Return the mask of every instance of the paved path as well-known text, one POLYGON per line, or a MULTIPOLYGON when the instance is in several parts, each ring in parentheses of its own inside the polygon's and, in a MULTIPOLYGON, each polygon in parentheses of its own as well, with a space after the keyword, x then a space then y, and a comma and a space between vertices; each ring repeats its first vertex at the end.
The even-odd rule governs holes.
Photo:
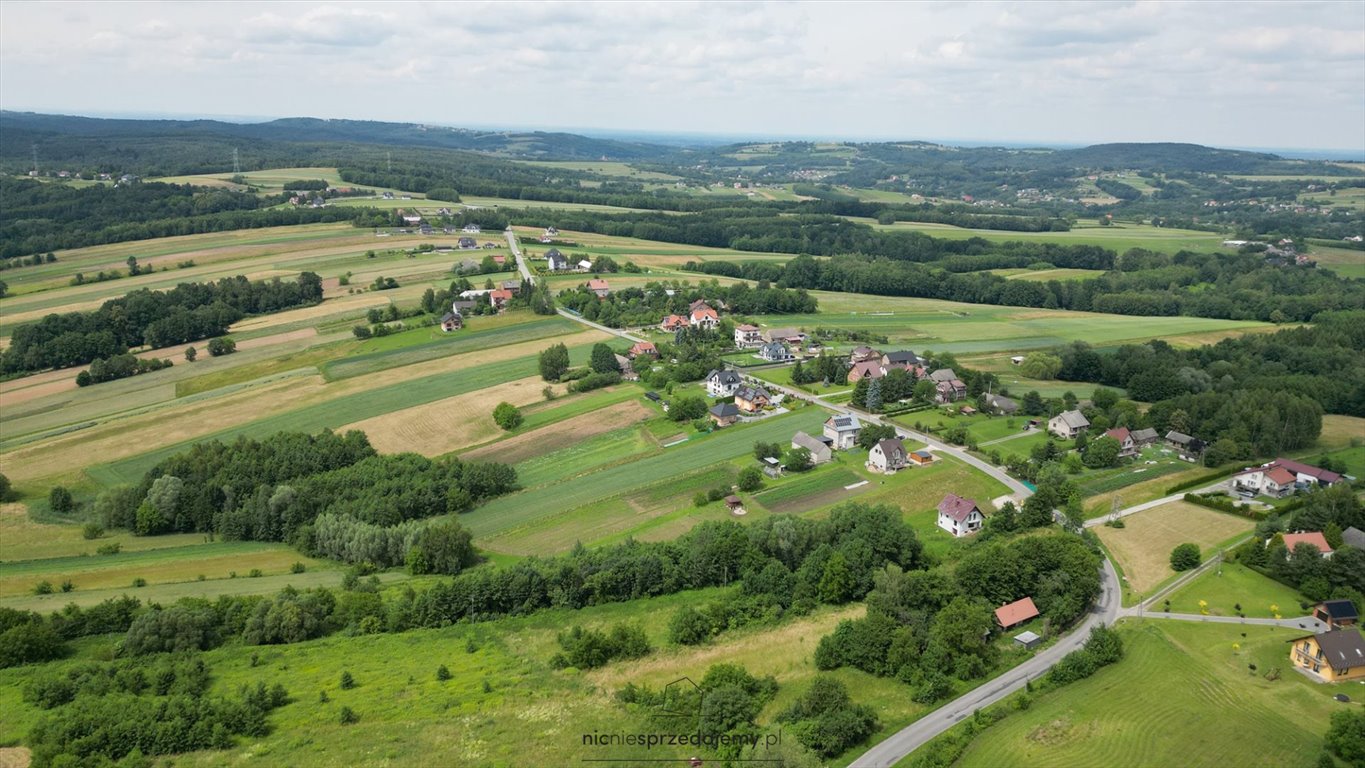
POLYGON ((1194 622, 1267 626, 1273 626, 1302 629, 1306 631, 1315 633, 1326 631, 1327 627, 1324 623, 1310 616, 1283 619, 1251 618, 1178 613, 1167 613, 1163 611, 1146 611, 1139 614, 1137 608, 1125 608, 1122 613, 1126 616, 1139 617, 1143 619, 1163 619, 1194 622))
MULTIPOLYGON (((1176 501, 1184 500, 1185 495, 1207 493, 1224 487, 1225 481, 1220 481, 1211 485, 1195 489, 1191 489, 1123 509, 1116 516, 1120 518, 1176 501)), ((1084 523, 1084 527, 1089 528, 1105 524, 1115 518, 1111 513, 1106 515, 1088 520, 1084 523)))
POLYGON ((588 326, 597 330, 624 338, 633 342, 638 342, 645 340, 635 336, 624 330, 611 328, 589 320, 574 312, 561 308, 556 311, 562 316, 588 326))
POLYGON ((1118 617, 1121 599, 1117 575, 1111 563, 1106 558, 1102 571, 1102 593, 1082 624, 1056 643, 1000 676, 930 713, 876 745, 851 763, 849 768, 889 768, 918 748, 972 714, 976 710, 991 705, 1024 688, 1027 682, 1042 676, 1065 655, 1081 647, 1088 638, 1091 627, 1111 624, 1118 617))
POLYGON ((534 279, 531 274, 526 264, 514 232, 509 225, 504 233, 524 282, 530 283, 534 283, 534 279))
POLYGON ((1039 434, 1041 430, 1035 429, 1023 430, 1016 433, 1000 438, 979 444, 979 447, 985 447, 1002 443, 1012 440, 1039 434))

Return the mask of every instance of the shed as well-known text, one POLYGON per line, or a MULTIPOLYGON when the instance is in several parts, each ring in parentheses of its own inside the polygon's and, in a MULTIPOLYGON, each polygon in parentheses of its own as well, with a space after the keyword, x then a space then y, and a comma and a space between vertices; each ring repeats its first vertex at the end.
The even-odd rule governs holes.
POLYGON ((1013 638, 1016 643, 1026 649, 1031 649, 1038 645, 1041 641, 1042 637, 1031 631, 1026 631, 1017 635, 1013 638))
POLYGON ((724 501, 728 509, 733 513, 744 513, 743 501, 737 495, 730 495, 725 498, 724 501))

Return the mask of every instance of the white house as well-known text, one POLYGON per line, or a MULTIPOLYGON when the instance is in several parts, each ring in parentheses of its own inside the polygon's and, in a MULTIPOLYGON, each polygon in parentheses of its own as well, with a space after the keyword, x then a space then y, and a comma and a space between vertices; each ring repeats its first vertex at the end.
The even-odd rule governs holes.
POLYGON ((789 362, 795 358, 785 344, 779 341, 774 341, 762 345, 759 350, 759 356, 764 360, 770 362, 789 362))
POLYGON ((747 348, 758 347, 763 344, 763 339, 760 330, 757 326, 746 324, 742 324, 735 327, 735 346, 742 349, 747 348))
POLYGON ((705 382, 708 394, 713 397, 733 397, 742 383, 740 377, 735 371, 728 370, 712 370, 706 377, 705 382))
POLYGON ((981 530, 984 518, 976 501, 948 493, 938 506, 937 523, 939 527, 955 537, 962 537, 971 535, 981 530))
POLYGON ((860 422, 856 416, 849 414, 837 414, 827 420, 824 424, 823 432, 825 437, 831 439, 833 448, 839 450, 848 450, 855 446, 861 427, 860 422))
POLYGON ((1074 439, 1091 424, 1079 410, 1070 410, 1051 418, 1048 423, 1048 431, 1061 439, 1074 439))
POLYGON ((905 467, 908 461, 907 453, 902 441, 894 437, 879 441, 869 452, 867 463, 868 469, 888 474, 893 473, 905 467))

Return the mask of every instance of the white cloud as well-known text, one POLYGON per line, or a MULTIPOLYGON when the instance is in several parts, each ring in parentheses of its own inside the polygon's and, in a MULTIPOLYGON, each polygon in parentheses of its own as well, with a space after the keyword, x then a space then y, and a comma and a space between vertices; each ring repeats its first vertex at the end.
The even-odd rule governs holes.
POLYGON ((1358 147, 1365 142, 1365 3, 1207 4, 1180 2, 807 3, 429 2, 219 3, 45 3, 8 0, 0 8, 0 106, 82 112, 122 111, 339 117, 424 122, 543 125, 827 136, 992 139, 1035 143, 1113 140, 1182 140, 1224 145, 1358 147), (1291 97, 1293 119, 1247 119, 1291 97))

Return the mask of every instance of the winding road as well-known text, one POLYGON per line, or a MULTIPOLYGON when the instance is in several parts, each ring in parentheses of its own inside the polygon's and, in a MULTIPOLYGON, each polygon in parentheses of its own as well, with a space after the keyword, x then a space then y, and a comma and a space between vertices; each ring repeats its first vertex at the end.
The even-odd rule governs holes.
MULTIPOLYGON (((1310 617, 1290 619, 1248 619, 1146 611, 1145 604, 1123 609, 1119 576, 1106 555, 1101 566, 1101 593, 1081 623, 1055 643, 1012 669, 932 711, 879 743, 850 763, 850 768, 890 768, 914 751, 980 709, 998 702, 1044 674, 1067 654, 1082 647, 1093 627, 1112 624, 1122 616, 1175 620, 1279 626, 1316 631, 1323 625, 1310 617)), ((1004 484, 1011 492, 1011 498, 1019 504, 1033 493, 1028 487, 1002 470, 956 447, 875 416, 830 402, 803 390, 744 377, 752 382, 794 398, 805 400, 832 412, 853 415, 865 422, 891 426, 898 436, 922 442, 935 452, 958 459, 1004 484)), ((561 309, 560 314, 585 325, 635 342, 641 339, 625 331, 606 327, 561 309)), ((1116 516, 1123 517, 1183 498, 1184 492, 1120 510, 1116 516)), ((513 235, 509 229, 508 238, 524 274, 524 265, 513 235)), ((1113 516, 1106 516, 1086 521, 1087 528, 1102 524, 1113 516)), ((1191 572, 1190 577, 1214 564, 1214 559, 1191 572)), ((1164 594, 1184 583, 1183 579, 1162 590, 1164 594)))

